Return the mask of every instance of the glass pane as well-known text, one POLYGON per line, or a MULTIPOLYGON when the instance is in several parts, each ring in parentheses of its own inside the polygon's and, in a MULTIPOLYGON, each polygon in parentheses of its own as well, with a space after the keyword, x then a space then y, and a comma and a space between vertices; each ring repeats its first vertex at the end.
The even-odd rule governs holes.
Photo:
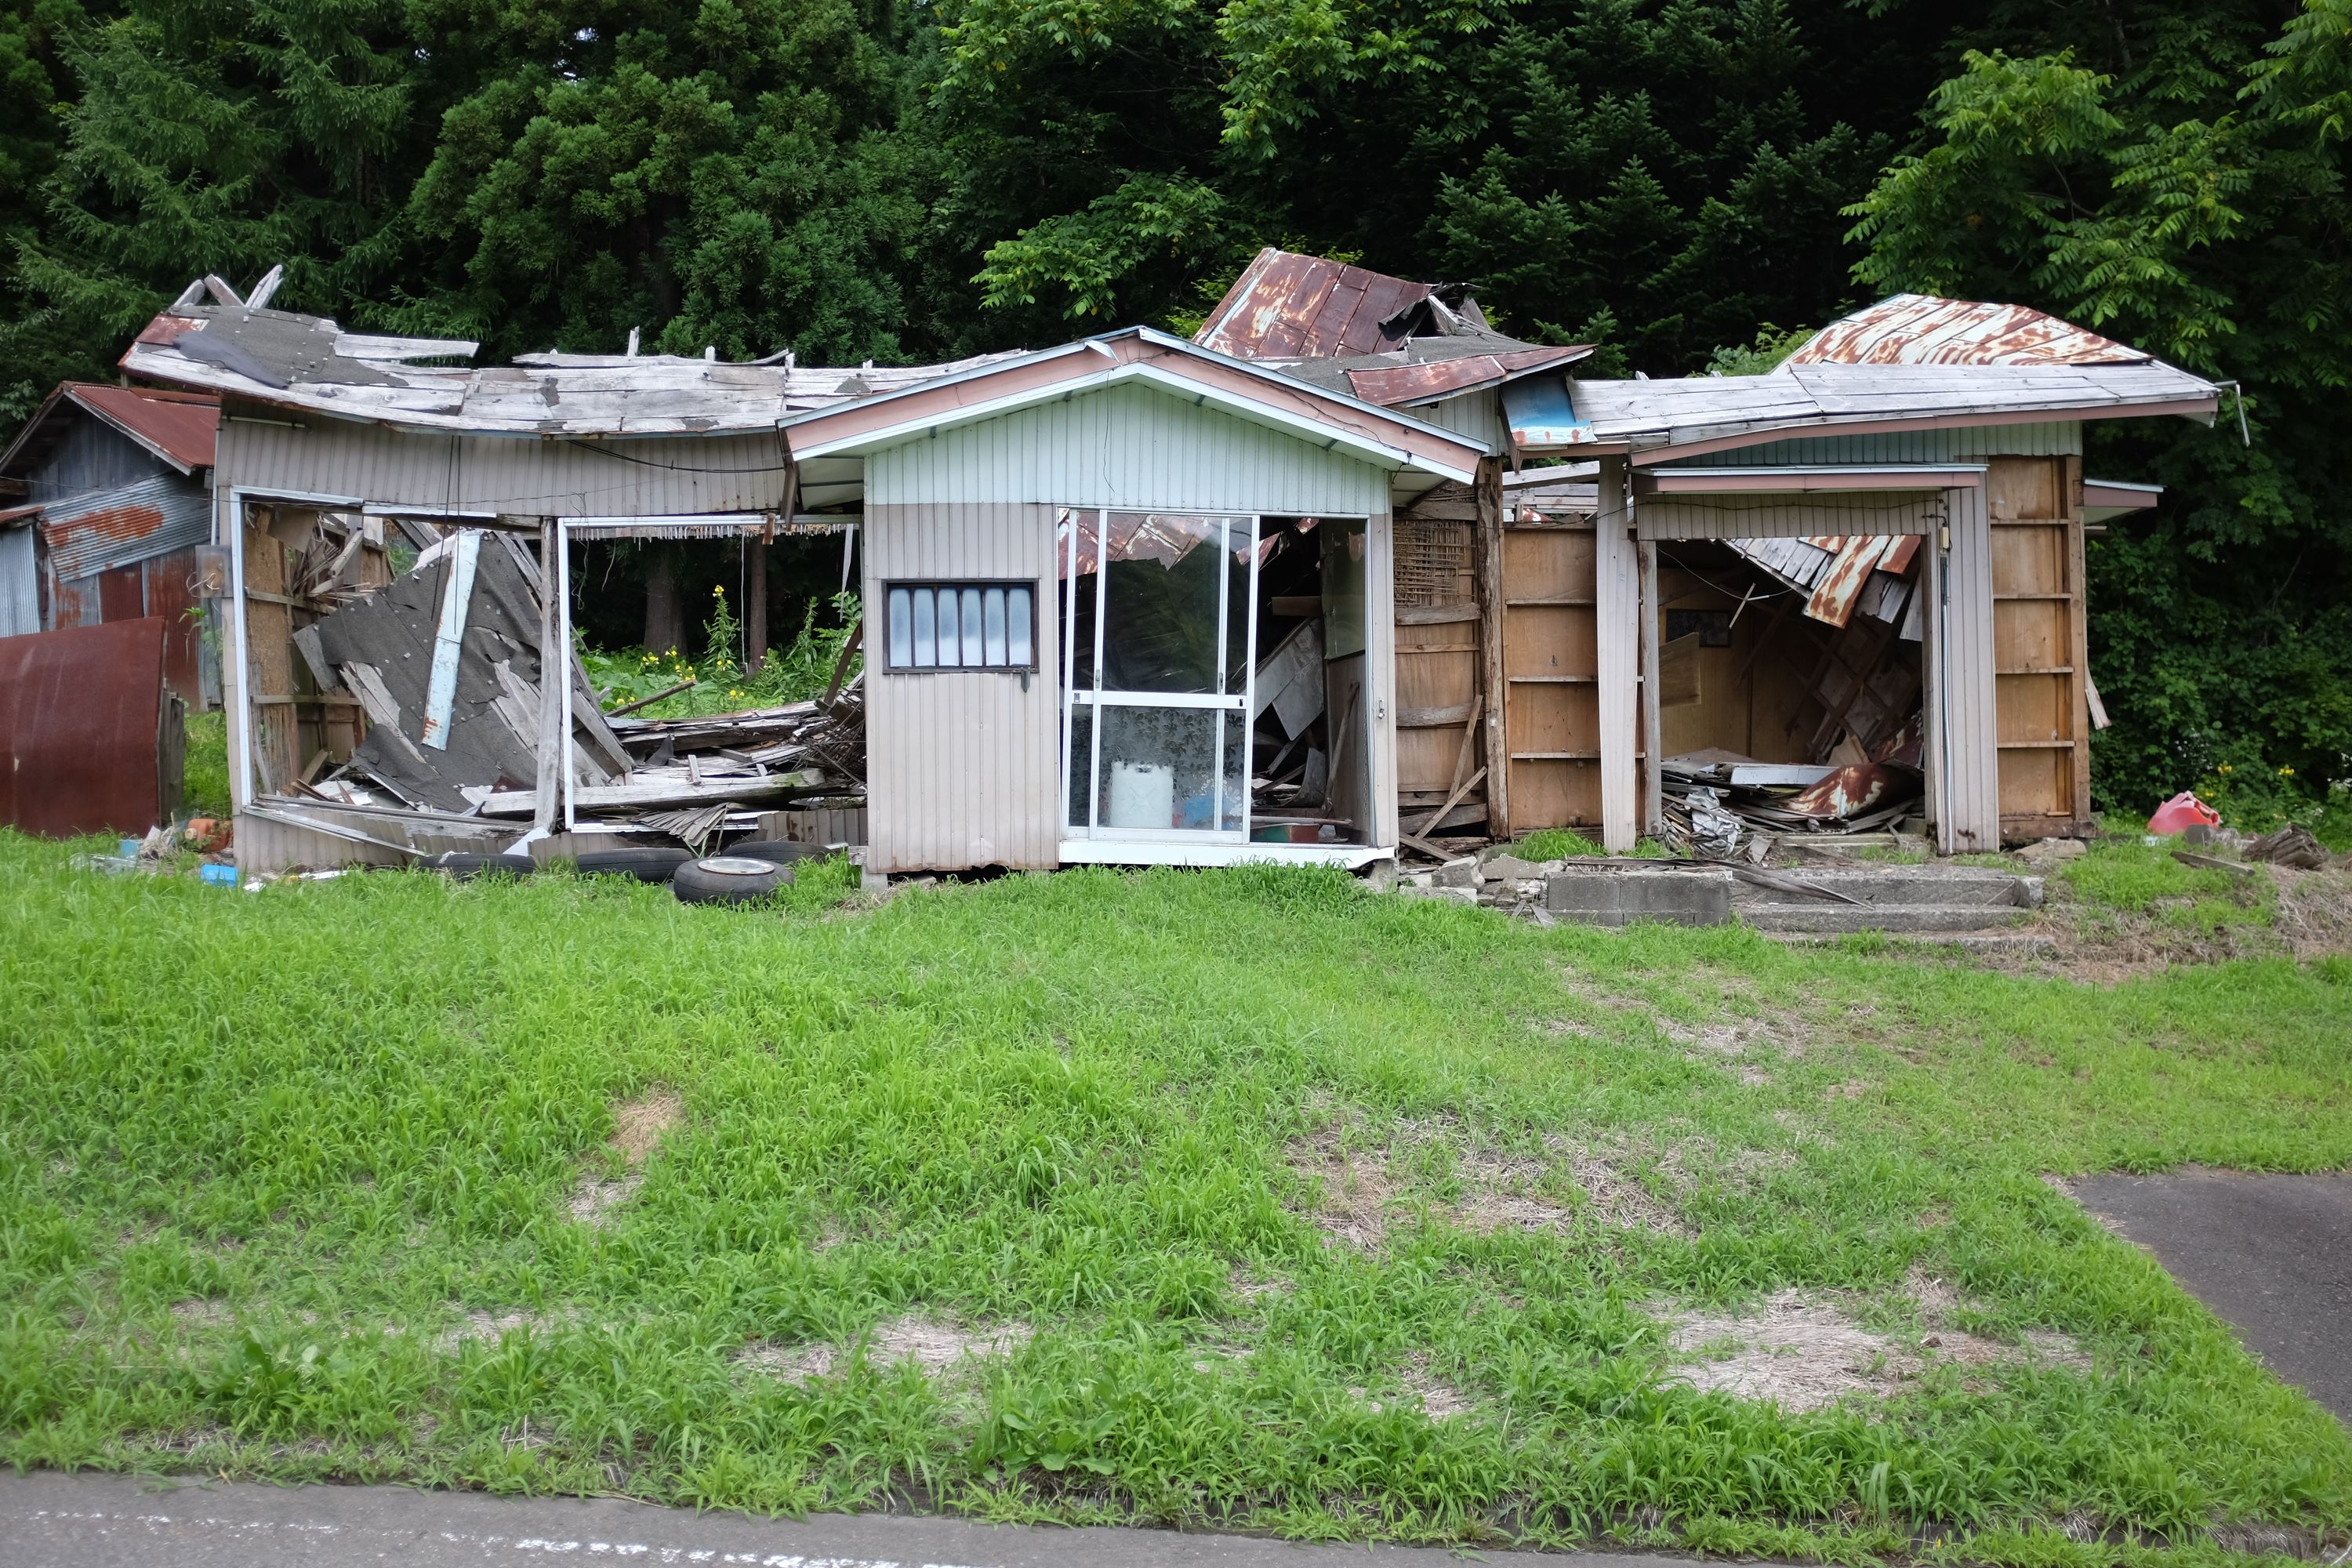
POLYGON ((1337 659, 1365 650, 1365 631, 1367 525, 1361 521, 1325 521, 1322 530, 1325 616, 1324 639, 1326 659, 1337 659))
POLYGON ((1065 793, 1069 827, 1086 829, 1089 824, 1088 804, 1091 795, 1095 710, 1091 704, 1070 704, 1070 747, 1065 793))
POLYGON ((1034 662, 1032 628, 1032 590, 1024 585, 1008 590, 1007 616, 1007 663, 1017 668, 1024 668, 1034 662))
POLYGON ((938 658, 940 667, 952 667, 960 662, 960 636, 958 625, 958 595, 955 589, 950 587, 938 590, 938 658))
POLYGON ((1249 617, 1251 604, 1251 553, 1255 545, 1256 520, 1237 517, 1231 521, 1224 552, 1227 608, 1227 638, 1225 653, 1225 683, 1221 689, 1227 694, 1245 691, 1250 664, 1249 617))
POLYGON ((1003 667, 1007 663, 1005 627, 1005 589, 992 586, 982 595, 985 631, 984 662, 991 667, 1003 667))
POLYGON ((1093 689, 1097 685, 1095 649, 1101 533, 1096 511, 1077 510, 1067 513, 1057 540, 1057 559, 1060 620, 1057 628, 1068 639, 1066 678, 1069 690, 1093 689))
POLYGON ((1223 575, 1223 519, 1164 513, 1111 513, 1103 532, 1107 600, 1103 661, 1105 689, 1129 691, 1209 693, 1218 691, 1223 660, 1218 642, 1218 607, 1223 575))
POLYGON ((980 588, 974 586, 961 589, 961 665, 975 668, 983 665, 982 594, 980 588))
POLYGON ((934 620, 933 590, 927 588, 919 588, 912 591, 913 655, 911 664, 917 668, 935 667, 934 620))
POLYGON ((891 588, 887 596, 888 653, 890 667, 897 668, 908 668, 912 663, 912 630, 909 590, 903 588, 891 588))
POLYGON ((1215 750, 1218 729, 1226 717, 1218 710, 1139 708, 1108 705, 1101 710, 1101 774, 1098 798, 1099 822, 1105 829, 1210 830, 1213 826, 1219 785, 1215 750))

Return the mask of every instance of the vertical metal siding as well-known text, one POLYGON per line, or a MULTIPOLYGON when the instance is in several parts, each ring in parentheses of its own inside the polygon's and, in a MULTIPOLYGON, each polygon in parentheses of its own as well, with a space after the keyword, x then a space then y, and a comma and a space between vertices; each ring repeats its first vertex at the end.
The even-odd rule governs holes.
POLYGON ((1635 502, 1634 518, 1638 536, 1644 541, 1707 540, 1929 533, 1942 510, 1940 499, 1890 498, 1861 492, 1820 492, 1771 500, 1724 497, 1720 505, 1698 496, 1658 497, 1635 502))
POLYGON ((1789 439, 1670 459, 1670 467, 1745 467, 1950 462, 1993 455, 2042 456, 2078 455, 2082 449, 2082 425, 2073 421, 1842 435, 1789 439))
POLYGON ((1507 425, 1502 414, 1500 388, 1489 387, 1401 411, 1423 421, 1469 437, 1494 450, 1507 451, 1510 444, 1507 425))
POLYGON ((1595 521, 1595 603, 1602 826, 1605 846, 1612 853, 1630 851, 1635 845, 1638 789, 1635 722, 1639 647, 1638 555, 1628 531, 1625 458, 1611 456, 1600 458, 1599 507, 1595 521))
POLYGON ((1952 545, 1939 564, 1943 599, 1939 665, 1945 783, 1938 823, 1938 844, 1954 853, 1998 850, 2000 845, 1990 527, 1983 488, 1948 490, 1952 545))
POLYGON ((1399 810, 1394 607, 1394 532, 1392 518, 1385 503, 1368 524, 1366 574, 1366 667, 1370 702, 1370 809, 1365 826, 1370 844, 1387 848, 1396 846, 1401 824, 1399 810))
POLYGON ((870 454, 866 464, 867 504, 1045 504, 1150 510, 1372 516, 1385 507, 1387 470, 1335 449, 1150 387, 1118 384, 920 437, 870 454))
MULTIPOLYGON (((47 501, 101 489, 110 489, 166 474, 177 476, 178 472, 129 438, 76 405, 68 405, 67 431, 46 458, 26 475, 27 500, 47 501)), ((188 481, 201 488, 203 481, 200 476, 188 481)))
POLYGON ((220 425, 215 485, 292 494, 332 496, 431 510, 506 510, 527 515, 648 516, 771 510, 783 504, 786 464, 780 437, 772 435, 610 439, 601 442, 404 433, 376 425, 322 422, 299 426, 245 419, 229 413, 220 425))
POLYGON ((1053 559, 1055 510, 1051 506, 966 502, 867 506, 863 587, 869 606, 883 605, 883 584, 893 580, 965 578, 1032 581, 1037 587, 1035 634, 1040 668, 1030 676, 992 671, 892 672, 884 667, 887 637, 877 629, 867 637, 868 868, 882 872, 961 868, 995 864, 1021 868, 1058 865, 1060 721, 1053 559))
POLYGON ((0 527, 0 637, 39 632, 39 600, 35 546, 35 531, 31 526, 0 527))

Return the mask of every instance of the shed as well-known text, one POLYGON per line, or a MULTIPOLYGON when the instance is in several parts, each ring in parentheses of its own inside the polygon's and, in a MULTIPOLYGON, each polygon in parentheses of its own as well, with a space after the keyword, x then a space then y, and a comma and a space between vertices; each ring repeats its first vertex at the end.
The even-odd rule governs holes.
POLYGON ((189 705, 217 706, 220 696, 217 637, 208 637, 201 587, 204 549, 212 542, 209 488, 219 415, 218 398, 203 393, 70 382, 55 388, 0 459, 0 637, 153 617, 165 622, 165 679, 189 705))

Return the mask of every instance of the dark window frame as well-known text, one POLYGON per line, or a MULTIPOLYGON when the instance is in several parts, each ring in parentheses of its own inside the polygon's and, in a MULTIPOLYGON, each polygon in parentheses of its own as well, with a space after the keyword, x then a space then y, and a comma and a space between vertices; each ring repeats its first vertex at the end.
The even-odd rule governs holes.
POLYGON ((879 666, 886 673, 908 675, 977 674, 1031 675, 1040 673, 1047 632, 1038 609, 1045 601, 1038 578, 959 577, 921 578, 885 579, 881 584, 882 634, 879 642, 879 666), (892 597, 898 591, 976 589, 983 591, 999 588, 1026 590, 1030 601, 1029 658, 1027 663, 980 664, 953 663, 898 664, 891 656, 893 630, 890 620, 892 597))

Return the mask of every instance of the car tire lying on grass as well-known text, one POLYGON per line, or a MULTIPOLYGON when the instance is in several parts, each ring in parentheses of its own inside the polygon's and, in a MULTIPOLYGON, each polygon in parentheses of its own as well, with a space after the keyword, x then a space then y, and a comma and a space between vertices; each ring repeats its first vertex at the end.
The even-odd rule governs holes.
POLYGON ((484 854, 477 852, 448 851, 426 859, 422 863, 425 868, 444 872, 457 880, 468 880, 488 874, 495 873, 519 877, 528 877, 537 870, 537 864, 529 854, 484 854))
POLYGON ((736 903, 756 901, 793 880, 793 868, 766 860, 730 854, 694 861, 679 866, 670 879, 673 893, 679 901, 693 903, 736 903))
POLYGON ((726 857, 762 859, 779 865, 791 865, 801 859, 823 858, 831 852, 824 845, 777 840, 760 840, 741 843, 725 847, 722 852, 726 857))
POLYGON ((635 847, 627 848, 581 854, 574 862, 580 873, 634 877, 642 882, 656 884, 668 883, 675 872, 695 858, 681 847, 635 847))

